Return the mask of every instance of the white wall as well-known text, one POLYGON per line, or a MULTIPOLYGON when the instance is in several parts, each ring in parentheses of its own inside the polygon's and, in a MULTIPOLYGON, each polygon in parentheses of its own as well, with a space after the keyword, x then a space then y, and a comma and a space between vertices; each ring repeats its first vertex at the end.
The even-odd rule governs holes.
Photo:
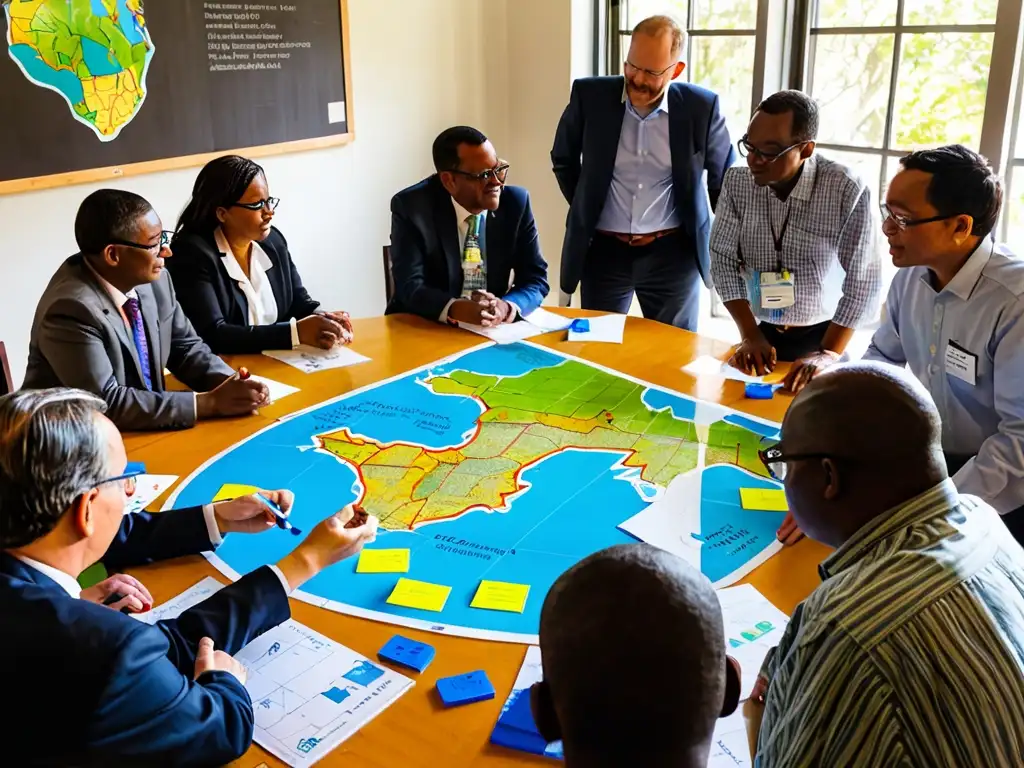
MULTIPOLYGON (((481 39, 491 0, 349 0, 350 39, 356 138, 352 145, 326 150, 264 158, 272 192, 283 199, 276 221, 289 240, 292 253, 312 294, 328 307, 346 309, 356 316, 381 315, 385 305, 381 247, 389 241, 389 196, 431 172, 430 143, 441 129, 460 122, 487 127, 488 101, 485 90, 485 40, 481 39)), ((39 295, 60 263, 74 251, 73 222, 79 201, 100 185, 80 185, 26 194, 0 196, 0 339, 6 342, 16 385, 23 379, 31 320, 39 295)), ((105 185, 129 188, 151 200, 169 229, 187 199, 197 168, 181 171, 138 176, 105 185)), ((504 113, 498 108, 494 119, 504 121, 504 113)))

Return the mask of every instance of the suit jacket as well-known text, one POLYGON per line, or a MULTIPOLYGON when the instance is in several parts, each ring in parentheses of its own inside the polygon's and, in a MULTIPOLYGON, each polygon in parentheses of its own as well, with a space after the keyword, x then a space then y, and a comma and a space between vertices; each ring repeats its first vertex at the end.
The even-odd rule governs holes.
POLYGON ((151 374, 153 391, 146 391, 136 347, 112 298, 78 254, 67 259, 51 280, 39 302, 32 327, 25 388, 36 389, 60 386, 75 387, 94 393, 108 402, 107 414, 121 430, 146 430, 189 427, 195 424, 195 398, 192 392, 167 392, 162 371, 167 367, 182 383, 196 391, 210 391, 234 373, 232 369, 214 355, 196 334, 177 301, 170 276, 165 271, 155 283, 137 286, 153 370, 151 374))
MULTIPOLYGON (((210 672, 193 681, 196 648, 203 635, 213 638, 216 649, 234 654, 256 637, 290 618, 288 599, 278 577, 267 566, 258 569, 172 620, 148 625, 112 609, 72 597, 56 582, 5 552, 0 554, 0 677, 15 702, 0 721, 6 759, 10 765, 115 765, 119 766, 188 765, 220 765, 237 758, 249 748, 255 724, 251 700, 244 686, 228 672, 210 672)), ((161 513, 128 515, 104 562, 116 569, 211 548, 201 508, 161 513)))
MULTIPOLYGON (((562 250, 560 280, 562 290, 570 294, 575 291, 582 276, 584 260, 608 195, 614 169, 625 106, 623 98, 624 77, 585 77, 574 81, 569 102, 560 120, 551 153, 553 170, 561 190, 570 207, 562 250)), ((693 242, 700 273, 706 285, 711 286, 709 240, 712 211, 717 202, 726 170, 733 165, 735 154, 716 94, 701 87, 684 83, 671 83, 668 92, 669 139, 671 148, 674 202, 684 230, 693 242), (707 174, 707 196, 700 185, 704 170, 707 174)), ((681 253, 679 258, 692 258, 690 253, 681 253)))
POLYGON ((277 322, 269 325, 250 325, 247 300, 238 283, 229 277, 213 235, 186 234, 175 239, 172 246, 173 256, 165 262, 172 276, 176 293, 182 308, 200 336, 216 354, 257 354, 268 349, 292 349, 290 318, 300 320, 314 313, 320 305, 309 296, 292 261, 285 237, 273 226, 269 236, 259 244, 273 263, 266 276, 275 298, 278 309, 277 322))
MULTIPOLYGON (((451 197, 436 174, 392 197, 391 254, 395 293, 385 313, 411 312, 432 320, 438 319, 449 300, 461 296, 463 282, 462 253, 455 211, 451 197)), ((515 303, 524 316, 538 307, 548 292, 547 265, 541 252, 538 234, 527 190, 514 186, 504 186, 499 208, 486 214, 481 245, 486 260, 487 288, 493 294, 515 303)))

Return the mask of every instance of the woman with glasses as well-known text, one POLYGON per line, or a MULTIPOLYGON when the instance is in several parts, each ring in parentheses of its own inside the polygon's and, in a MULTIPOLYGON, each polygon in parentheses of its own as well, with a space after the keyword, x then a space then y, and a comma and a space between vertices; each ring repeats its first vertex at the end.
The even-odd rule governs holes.
POLYGON ((233 154, 210 161, 198 174, 190 200, 179 218, 172 243, 173 259, 167 260, 178 299, 199 335, 219 354, 257 353, 270 349, 291 349, 301 344, 326 349, 352 341, 352 325, 346 312, 318 312, 319 304, 309 296, 292 261, 284 235, 271 224, 280 199, 271 197, 264 169, 254 162, 233 154))

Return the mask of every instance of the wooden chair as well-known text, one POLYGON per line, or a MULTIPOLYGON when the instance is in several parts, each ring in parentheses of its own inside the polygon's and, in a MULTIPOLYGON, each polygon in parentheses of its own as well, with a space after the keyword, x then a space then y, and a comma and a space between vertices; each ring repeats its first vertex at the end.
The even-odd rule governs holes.
POLYGON ((390 246, 383 246, 383 265, 385 281, 386 302, 390 303, 393 297, 395 290, 390 251, 390 246))
POLYGON ((14 391, 14 386, 6 350, 4 343, 0 340, 0 396, 8 394, 14 391))

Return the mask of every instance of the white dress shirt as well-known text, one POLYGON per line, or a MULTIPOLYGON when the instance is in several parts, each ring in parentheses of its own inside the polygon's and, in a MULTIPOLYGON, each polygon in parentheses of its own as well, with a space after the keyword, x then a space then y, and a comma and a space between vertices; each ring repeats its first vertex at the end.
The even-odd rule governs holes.
MULTIPOLYGON (((459 238, 458 239, 459 246, 460 264, 465 246, 465 242, 468 235, 469 227, 468 219, 473 215, 463 207, 452 197, 452 201, 455 212, 459 238)), ((478 232, 478 237, 482 243, 484 239, 484 232, 487 218, 486 211, 480 214, 480 222, 478 232)), ((450 307, 458 299, 452 298, 447 303, 438 319, 443 323, 447 322, 448 314, 450 307)), ((508 302, 514 311, 513 319, 520 314, 519 307, 513 302, 508 302)), ((481 250, 485 268, 487 255, 483 247, 481 250)))
MULTIPOLYGON (((249 276, 247 276, 234 256, 222 230, 219 226, 215 231, 215 242, 221 254, 221 260, 229 277, 236 282, 246 298, 248 321, 250 325, 270 325, 278 322, 279 310, 275 296, 266 274, 274 265, 268 254, 254 241, 251 245, 249 276)), ((299 341, 296 318, 290 318, 292 348, 299 346, 299 341)))
POLYGON ((922 266, 900 269, 893 281, 887 298, 886 319, 873 338, 865 358, 908 367, 930 392, 942 420, 942 449, 948 454, 973 457, 952 477, 959 491, 980 497, 1003 515, 1024 505, 1024 262, 986 237, 949 284, 937 292, 932 285, 930 270, 922 266), (957 368, 950 355, 974 359, 970 367, 976 369, 973 385, 957 368))
MULTIPOLYGON (((77 599, 81 598, 81 587, 76 578, 58 569, 22 555, 14 555, 17 559, 37 571, 50 578, 66 591, 70 597, 77 599)), ((215 549, 223 543, 223 538, 216 521, 213 503, 208 503, 202 507, 211 545, 215 549)), ((275 565, 269 565, 270 569, 277 575, 286 594, 291 594, 292 590, 282 571, 275 565)))

